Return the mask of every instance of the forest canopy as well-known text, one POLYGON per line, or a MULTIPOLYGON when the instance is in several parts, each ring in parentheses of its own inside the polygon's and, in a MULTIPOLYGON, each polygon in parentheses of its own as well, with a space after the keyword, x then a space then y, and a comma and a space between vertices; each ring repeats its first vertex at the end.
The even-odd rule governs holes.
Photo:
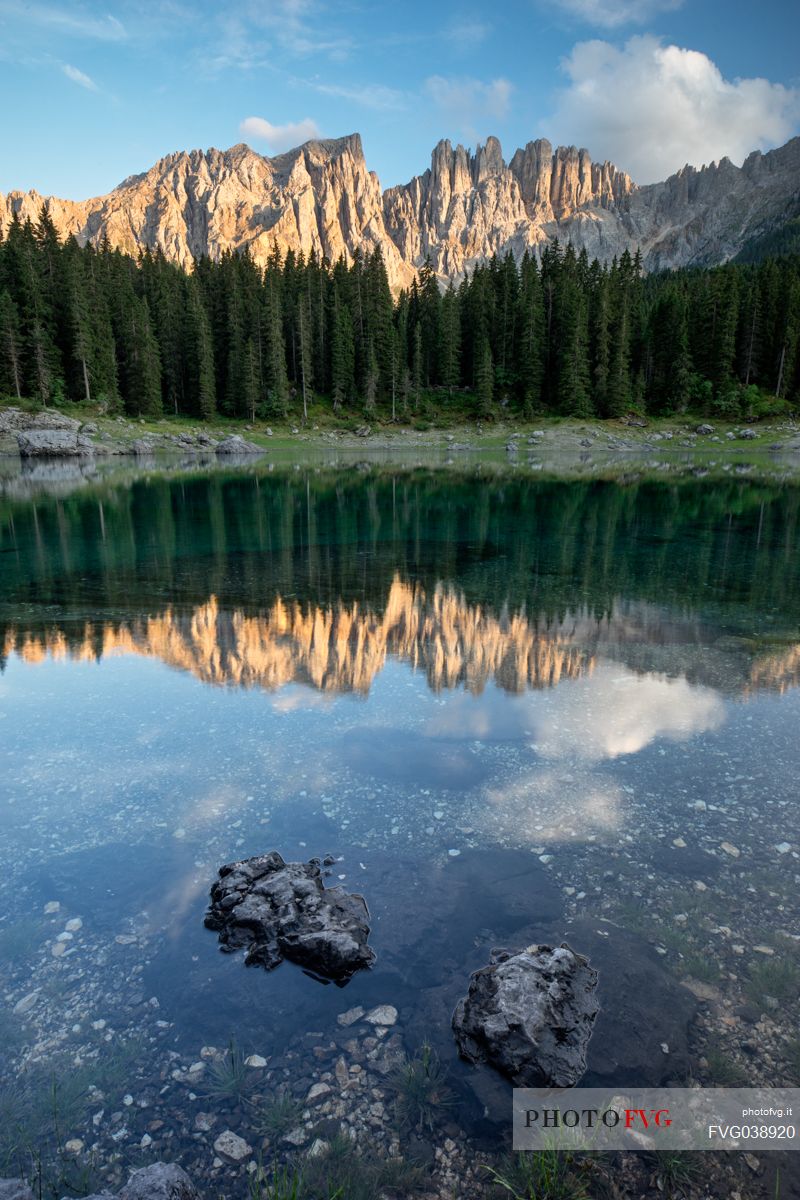
POLYGON ((189 274, 156 251, 132 257, 103 244, 98 248, 60 239, 45 207, 36 225, 13 220, 0 243, 0 397, 41 403, 93 402, 112 412, 154 418, 173 413, 207 420, 219 415, 252 420, 298 418, 320 402, 338 413, 399 420, 431 415, 458 396, 462 412, 480 419, 554 414, 578 417, 616 417, 632 412, 667 415, 691 410, 733 419, 788 412, 800 403, 800 255, 646 276, 637 253, 603 264, 556 242, 517 262, 510 254, 475 268, 458 286, 442 289, 429 263, 411 287, 393 298, 379 249, 348 264, 274 251, 264 270, 246 254, 199 260, 189 274))

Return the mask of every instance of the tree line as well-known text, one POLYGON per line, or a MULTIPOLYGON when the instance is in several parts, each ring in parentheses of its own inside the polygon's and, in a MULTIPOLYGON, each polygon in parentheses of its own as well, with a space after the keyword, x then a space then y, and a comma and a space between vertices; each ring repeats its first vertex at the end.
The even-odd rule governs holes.
POLYGON ((800 401, 800 255, 644 276, 639 255, 626 252, 606 265, 555 241, 517 263, 510 254, 477 267, 458 285, 443 290, 428 262, 409 288, 393 298, 380 250, 337 263, 275 249, 263 270, 245 253, 200 259, 190 274, 167 261, 160 251, 128 256, 104 243, 98 248, 60 239, 46 207, 35 224, 13 219, 0 243, 0 396, 52 404, 83 401, 101 404, 109 411, 153 418, 172 413, 206 420, 220 415, 254 420, 308 417, 313 405, 327 404, 343 415, 401 420, 422 419, 447 409, 488 421, 501 414, 526 418, 548 413, 585 418, 700 411, 734 419, 788 411, 800 401))

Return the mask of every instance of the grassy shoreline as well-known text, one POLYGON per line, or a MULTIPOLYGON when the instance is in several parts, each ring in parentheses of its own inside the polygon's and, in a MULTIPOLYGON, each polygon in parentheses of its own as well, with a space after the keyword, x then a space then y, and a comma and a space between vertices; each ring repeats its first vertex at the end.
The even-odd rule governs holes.
POLYGON ((236 433, 266 448, 329 441, 357 444, 446 444, 451 439, 467 441, 476 448, 504 447, 511 438, 528 437, 541 429, 545 442, 558 441, 569 445, 570 439, 617 440, 646 448, 655 440, 662 442, 658 449, 668 449, 670 440, 685 450, 687 441, 713 449, 749 449, 780 443, 800 452, 800 419, 784 417, 752 422, 719 420, 700 413, 687 412, 670 417, 636 418, 577 418, 542 415, 524 421, 519 419, 469 420, 459 406, 443 407, 403 421, 393 422, 389 416, 381 413, 371 420, 361 412, 332 413, 328 406, 312 405, 306 421, 298 414, 280 422, 258 419, 254 422, 219 416, 210 422, 173 414, 153 419, 104 414, 94 405, 69 404, 45 409, 35 403, 0 401, 0 414, 11 408, 34 414, 56 412, 79 421, 96 425, 99 433, 107 433, 122 442, 147 436, 202 432, 216 439, 236 433), (738 437, 740 430, 751 427, 757 435, 752 442, 738 437), (713 435, 701 435, 696 432, 701 426, 712 426, 713 435))
MULTIPOLYGON (((787 418, 767 420, 751 425, 718 421, 694 413, 630 424, 626 419, 588 420, 544 416, 528 421, 467 422, 455 411, 451 423, 445 410, 439 423, 423 420, 402 424, 378 418, 368 425, 362 414, 332 414, 329 409, 311 409, 307 423, 295 419, 282 423, 221 418, 207 423, 176 415, 150 420, 98 413, 97 406, 65 405, 59 409, 0 403, 0 427, 5 410, 17 408, 33 414, 56 412, 94 427, 89 437, 97 452, 89 457, 104 474, 126 468, 174 465, 177 455, 195 457, 199 466, 216 458, 213 443, 237 433, 277 463, 317 462, 335 455, 343 467, 366 461, 407 463, 412 460, 435 466, 475 466, 536 471, 567 477, 619 478, 634 471, 638 476, 669 477, 691 474, 720 478, 739 474, 780 481, 800 478, 800 422, 787 418), (145 457, 135 456, 134 443, 143 439, 151 443, 153 452, 145 457), (210 445, 191 444, 199 434, 214 440, 210 445), (754 429, 756 437, 741 437, 742 429, 754 429)), ((0 433, 0 452, 5 474, 19 462, 14 432, 0 433)), ((217 466, 232 465, 230 458, 219 456, 217 466)), ((252 454, 253 466, 263 459, 252 454)))

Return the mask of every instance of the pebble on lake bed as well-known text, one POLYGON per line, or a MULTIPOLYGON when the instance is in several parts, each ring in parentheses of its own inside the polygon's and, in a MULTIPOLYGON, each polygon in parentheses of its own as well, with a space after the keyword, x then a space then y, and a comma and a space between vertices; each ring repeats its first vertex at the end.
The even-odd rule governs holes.
POLYGON ((252 1149, 244 1139, 230 1130, 226 1130, 215 1139, 213 1146, 215 1151, 219 1157, 235 1165, 241 1163, 252 1155, 252 1149))
POLYGON ((337 1023, 341 1026, 346 1027, 352 1025, 363 1017, 365 1012, 364 1008, 359 1006, 352 1008, 337 1016, 337 1023))
POLYGON ((392 1026, 398 1021, 398 1012, 396 1008, 390 1005, 382 1005, 371 1010, 364 1018, 365 1022, 377 1026, 392 1026))
POLYGON ((14 1005, 13 1012, 18 1015, 26 1013, 34 1006, 37 1001, 39 995, 38 990, 28 994, 22 998, 14 1005))

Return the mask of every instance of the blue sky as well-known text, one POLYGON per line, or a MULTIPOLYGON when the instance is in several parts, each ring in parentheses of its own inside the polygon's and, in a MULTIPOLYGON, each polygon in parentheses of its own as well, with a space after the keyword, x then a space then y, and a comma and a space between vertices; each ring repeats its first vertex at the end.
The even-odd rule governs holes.
POLYGON ((727 154, 738 163, 751 148, 767 149, 800 132, 800 6, 793 0, 513 0, 479 4, 398 0, 391 4, 333 0, 230 0, 230 4, 186 3, 182 0, 66 3, 55 0, 0 0, 0 192, 16 188, 80 199, 102 193, 173 150, 248 143, 264 154, 277 153, 316 134, 331 137, 361 131, 368 163, 386 186, 405 181, 429 165, 431 148, 441 136, 472 145, 494 132, 509 159, 515 148, 536 137, 588 147, 595 159, 609 158, 641 183, 664 177, 688 161, 698 165, 727 154))

